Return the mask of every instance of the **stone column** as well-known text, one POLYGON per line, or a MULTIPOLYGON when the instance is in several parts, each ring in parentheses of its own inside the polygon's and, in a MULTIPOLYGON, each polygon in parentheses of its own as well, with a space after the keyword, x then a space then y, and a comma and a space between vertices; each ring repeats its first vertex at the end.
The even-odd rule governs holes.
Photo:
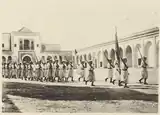
POLYGON ((132 67, 135 68, 136 64, 135 65, 136 60, 135 59, 135 55, 136 51, 134 45, 132 45, 132 67))
POLYGON ((153 40, 153 67, 156 68, 157 60, 156 47, 156 37, 154 37, 153 40))

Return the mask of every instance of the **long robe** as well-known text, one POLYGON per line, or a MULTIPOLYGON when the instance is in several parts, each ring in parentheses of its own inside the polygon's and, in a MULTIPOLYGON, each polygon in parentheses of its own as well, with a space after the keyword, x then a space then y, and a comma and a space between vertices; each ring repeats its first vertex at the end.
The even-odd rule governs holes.
POLYGON ((113 68, 108 62, 107 67, 107 74, 108 72, 107 78, 113 78, 113 68))
POLYGON ((118 69, 119 69, 117 64, 116 63, 114 70, 114 77, 113 75, 114 80, 118 80, 116 81, 121 80, 121 77, 119 71, 118 73, 118 69))
POLYGON ((128 83, 128 78, 129 72, 128 74, 128 69, 122 62, 122 66, 121 69, 122 67, 121 77, 121 81, 125 81, 123 82, 128 83))
POLYGON ((94 82, 95 80, 95 75, 94 68, 93 67, 88 65, 89 67, 88 66, 89 70, 87 71, 89 71, 88 78, 87 76, 86 81, 94 82))
POLYGON ((140 73, 142 78, 147 79, 148 77, 148 75, 147 64, 142 61, 141 65, 142 69, 141 67, 141 72, 140 73))
POLYGON ((88 80, 89 79, 88 75, 89 77, 89 70, 90 68, 88 64, 87 65, 84 69, 84 74, 85 80, 88 80))

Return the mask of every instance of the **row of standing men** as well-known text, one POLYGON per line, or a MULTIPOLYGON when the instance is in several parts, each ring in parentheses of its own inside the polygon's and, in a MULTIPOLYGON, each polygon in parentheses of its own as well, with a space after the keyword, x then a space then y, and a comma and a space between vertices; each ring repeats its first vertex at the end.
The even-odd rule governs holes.
MULTIPOLYGON (((42 81, 47 81, 53 82, 57 80, 59 82, 63 82, 63 81, 67 82, 69 79, 70 77, 72 82, 74 81, 74 77, 77 76, 79 81, 80 81, 82 78, 86 85, 87 85, 88 82, 91 82, 91 85, 94 86, 95 79, 95 75, 93 63, 92 61, 81 61, 81 63, 77 68, 75 72, 72 62, 64 61, 63 60, 62 64, 59 64, 58 60, 52 61, 53 60, 48 60, 47 63, 42 63, 44 62, 40 61, 36 63, 31 62, 29 63, 24 62, 18 64, 14 62, 15 63, 3 63, 2 66, 2 73, 3 77, 8 78, 18 78, 26 80, 34 80, 44 82, 42 81)), ((121 85, 124 84, 124 87, 127 88, 128 81, 128 77, 129 75, 128 70, 127 59, 125 58, 124 57, 123 62, 121 68, 118 65, 118 61, 115 61, 114 64, 113 64, 111 59, 108 59, 108 64, 107 66, 108 74, 105 80, 106 82, 109 78, 111 83, 115 84, 115 81, 117 81, 119 86, 123 86, 121 85)), ((144 57, 141 65, 142 69, 141 72, 141 79, 139 80, 140 84, 143 79, 144 79, 144 83, 147 84, 146 79, 147 81, 148 76, 146 59, 148 58, 144 57)))
MULTIPOLYGON (((31 63, 22 62, 24 63, 19 63, 17 64, 16 62, 8 63, 2 63, 2 74, 4 78, 15 78, 19 79, 40 81, 43 82, 43 81, 50 82, 58 81, 59 82, 65 82, 69 81, 70 78, 73 83, 74 79, 74 76, 78 74, 75 74, 75 69, 74 71, 73 63, 68 61, 62 61, 61 65, 58 61, 59 60, 51 61, 53 60, 48 60, 47 63, 42 63, 44 62, 40 61, 36 63, 30 62, 31 63)), ((89 74, 88 75, 85 80, 86 82, 90 81, 93 83, 90 85, 94 86, 93 82, 96 80, 93 80, 94 73, 93 71, 94 69, 92 65, 92 61, 89 61, 88 64, 90 68, 88 71, 89 74), (92 81, 91 79, 92 77, 92 81)))

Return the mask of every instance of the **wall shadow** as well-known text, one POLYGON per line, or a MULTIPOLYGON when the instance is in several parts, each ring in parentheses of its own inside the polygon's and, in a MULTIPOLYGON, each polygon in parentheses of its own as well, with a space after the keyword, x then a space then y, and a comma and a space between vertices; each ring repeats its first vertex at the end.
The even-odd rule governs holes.
POLYGON ((9 99, 5 93, 3 93, 2 98, 2 102, 3 102, 5 106, 3 107, 2 108, 2 113, 21 113, 21 112, 17 106, 9 99))

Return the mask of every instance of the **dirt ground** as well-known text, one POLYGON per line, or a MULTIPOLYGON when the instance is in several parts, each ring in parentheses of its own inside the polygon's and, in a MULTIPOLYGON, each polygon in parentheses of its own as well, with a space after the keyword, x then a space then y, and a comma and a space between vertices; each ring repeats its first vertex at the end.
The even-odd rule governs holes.
POLYGON ((110 85, 103 86, 89 87, 84 86, 81 84, 77 85, 76 87, 72 85, 53 85, 43 84, 24 82, 9 82, 5 81, 4 83, 3 81, 3 106, 2 108, 3 112, 64 112, 105 112, 109 113, 118 112, 124 113, 128 112, 133 113, 157 113, 158 111, 158 93, 155 93, 155 91, 158 92, 157 87, 149 86, 141 86, 131 85, 129 89, 120 88, 116 87, 109 87, 110 85))

